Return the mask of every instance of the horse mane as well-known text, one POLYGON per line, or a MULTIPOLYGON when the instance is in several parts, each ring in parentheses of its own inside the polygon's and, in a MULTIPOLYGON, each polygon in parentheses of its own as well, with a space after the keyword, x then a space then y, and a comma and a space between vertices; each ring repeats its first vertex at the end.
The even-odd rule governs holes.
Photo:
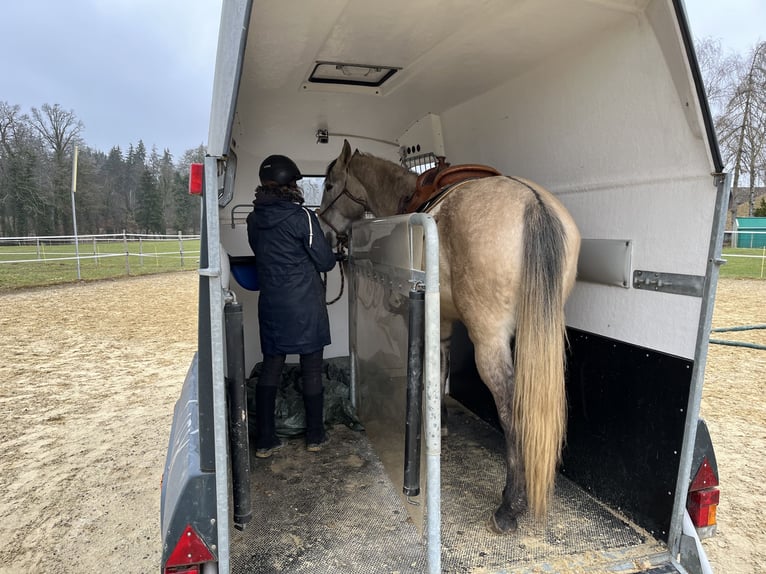
POLYGON ((376 202, 383 212, 375 214, 381 216, 397 214, 401 199, 413 195, 416 186, 417 174, 398 163, 356 150, 348 164, 355 164, 355 175, 365 186, 369 190, 375 189, 376 202))

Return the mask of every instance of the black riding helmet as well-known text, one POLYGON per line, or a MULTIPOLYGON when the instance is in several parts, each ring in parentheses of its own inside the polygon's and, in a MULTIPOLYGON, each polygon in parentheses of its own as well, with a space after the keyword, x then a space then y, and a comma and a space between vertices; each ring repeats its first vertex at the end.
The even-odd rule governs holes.
POLYGON ((279 185, 285 185, 303 178, 296 164, 289 158, 283 155, 271 155, 264 160, 261 165, 259 171, 259 176, 261 183, 265 185, 268 182, 273 182, 279 185))

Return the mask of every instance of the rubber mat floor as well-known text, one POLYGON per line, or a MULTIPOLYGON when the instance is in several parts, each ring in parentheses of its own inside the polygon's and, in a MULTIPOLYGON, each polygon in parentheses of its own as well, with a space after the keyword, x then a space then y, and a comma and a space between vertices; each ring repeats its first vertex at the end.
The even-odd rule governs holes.
MULTIPOLYGON (((338 424, 329 431, 330 441, 320 453, 307 453, 302 438, 294 438, 270 459, 251 458, 253 519, 244 532, 233 531, 231 550, 233 572, 258 574, 315 572, 372 573, 417 573, 427 571, 425 544, 364 431, 355 431, 338 424)), ((559 476, 546 523, 536 523, 530 516, 521 517, 518 532, 505 536, 492 535, 485 529, 486 520, 499 502, 504 478, 503 439, 496 430, 462 409, 450 410, 450 434, 442 443, 442 571, 452 573, 529 572, 584 572, 619 564, 619 571, 630 572, 631 563, 640 567, 644 558, 663 553, 663 546, 602 505, 565 478, 559 476)))

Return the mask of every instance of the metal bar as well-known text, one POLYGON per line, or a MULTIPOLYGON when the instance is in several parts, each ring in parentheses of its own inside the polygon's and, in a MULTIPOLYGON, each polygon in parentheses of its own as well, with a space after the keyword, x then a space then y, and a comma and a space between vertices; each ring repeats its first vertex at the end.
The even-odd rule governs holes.
POLYGON ((221 282, 221 258, 219 220, 217 198, 217 172, 218 158, 207 156, 205 160, 205 201, 207 213, 206 222, 208 252, 208 267, 198 272, 208 278, 209 291, 210 343, 213 393, 213 419, 215 454, 216 500, 218 540, 218 570, 220 574, 228 574, 230 570, 229 492, 227 435, 225 382, 224 377, 223 318, 224 297, 221 282))
POLYGON ((716 177, 717 192, 714 218, 709 245, 706 275, 702 296, 702 301, 695 352, 695 358, 691 380, 691 388, 688 401, 683 439, 668 539, 668 545, 674 557, 680 553, 681 538, 686 507, 686 495, 691 478, 691 470, 697 426, 701 402, 704 377, 716 291, 721 262, 721 253, 731 179, 730 174, 723 174, 716 177))
POLYGON ((75 253, 77 261, 77 279, 81 280, 81 273, 79 252, 79 248, 75 202, 75 198, 77 178, 78 146, 74 146, 72 175, 71 196, 73 226, 75 253))
POLYGON ((425 421, 424 427, 426 448, 427 478, 426 508, 428 573, 439 574, 441 570, 441 502, 440 493, 441 471, 440 465, 441 443, 440 335, 439 261, 438 233, 434 219, 429 215, 421 213, 411 215, 408 222, 411 231, 413 226, 421 226, 424 232, 426 277, 425 286, 425 351, 424 355, 425 421))
POLYGON ((635 270, 633 273, 633 285, 634 289, 649 290, 659 292, 698 297, 702 297, 705 284, 705 277, 701 276, 672 273, 644 270, 635 270))

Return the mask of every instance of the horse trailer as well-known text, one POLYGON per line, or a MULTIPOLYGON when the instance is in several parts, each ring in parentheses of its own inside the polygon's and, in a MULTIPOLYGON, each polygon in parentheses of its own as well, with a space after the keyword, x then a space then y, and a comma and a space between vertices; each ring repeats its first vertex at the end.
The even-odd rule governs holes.
MULTIPOLYGON (((175 407, 161 491, 162 573, 227 572, 430 572, 712 572, 700 539, 714 534, 719 491, 715 454, 699 411, 730 183, 720 156, 682 0, 517 0, 268 2, 264 0, 223 0, 205 164, 192 166, 189 191, 201 194, 202 244, 200 257, 198 346, 175 407), (493 399, 478 374, 469 329, 456 323, 448 365, 440 362, 438 230, 429 211, 386 216, 370 212, 352 225, 347 256, 325 277, 333 344, 325 348, 326 386, 337 390, 337 404, 325 408, 330 440, 320 453, 308 453, 297 438, 269 459, 256 458, 249 447, 249 388, 262 361, 258 325, 258 289, 246 228, 261 161, 272 153, 290 156, 300 168, 306 207, 319 208, 329 167, 347 143, 353 148, 420 172, 443 162, 489 166, 508 176, 530 179, 551 192, 573 217, 581 237, 576 283, 566 303, 566 438, 546 515, 523 514, 513 532, 499 535, 486 528, 505 481, 504 441, 493 399), (448 370, 446 435, 442 437, 440 373, 448 370)), ((301 430, 287 398, 301 382, 296 376, 280 388, 279 419, 296 437, 301 430)), ((489 265, 510 254, 490 235, 489 265)))

